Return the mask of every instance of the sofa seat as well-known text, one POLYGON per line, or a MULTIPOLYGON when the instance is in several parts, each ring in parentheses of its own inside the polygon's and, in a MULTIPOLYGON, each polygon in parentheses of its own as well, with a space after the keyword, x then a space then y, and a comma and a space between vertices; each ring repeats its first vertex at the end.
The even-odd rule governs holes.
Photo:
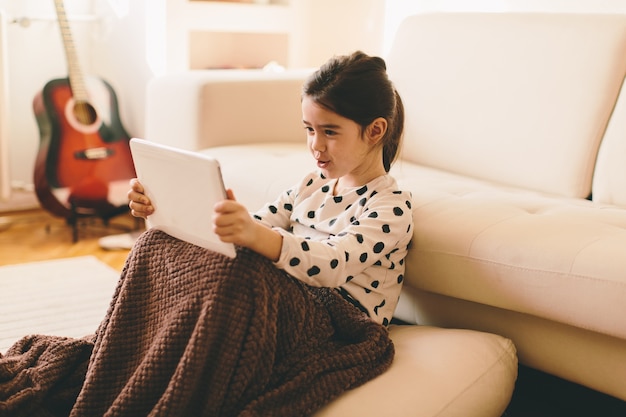
POLYGON ((407 325, 391 325, 390 332, 396 351, 393 363, 387 372, 363 385, 345 393, 316 413, 313 417, 378 417, 382 416, 415 417, 500 417, 510 401, 517 373, 517 363, 515 349, 510 340, 493 334, 464 330, 443 329, 434 327, 407 325))

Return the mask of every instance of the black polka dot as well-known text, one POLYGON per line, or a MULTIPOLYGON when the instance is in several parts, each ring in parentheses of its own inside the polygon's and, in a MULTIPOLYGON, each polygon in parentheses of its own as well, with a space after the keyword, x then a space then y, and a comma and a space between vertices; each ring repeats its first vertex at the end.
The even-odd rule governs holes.
POLYGON ((327 185, 324 185, 321 189, 322 192, 327 193, 330 189, 331 188, 327 185))
POLYGON ((347 252, 344 252, 345 257, 345 261, 348 262, 350 257, 349 252, 345 251, 347 252))
POLYGON ((367 253, 362 253, 359 258, 361 263, 365 263, 367 261, 368 255, 367 253))
POLYGON ((333 220, 332 218, 329 222, 329 226, 333 226, 336 222, 337 220, 335 217, 333 220))
POLYGON ((333 199, 335 203, 340 203, 343 199, 343 197, 341 196, 334 196, 333 199))
POLYGON ((412 204, 410 200, 407 200, 405 203, 407 207, 407 208, 411 209, 412 208, 412 204))
POLYGON ((316 266, 312 266, 307 272, 308 276, 311 277, 316 275, 320 273, 320 268, 316 266))
POLYGON ((346 278, 346 282, 350 282, 354 277, 353 276, 349 276, 346 278))
POLYGON ((362 198, 359 202, 360 207, 361 206, 364 206, 367 200, 366 198, 362 198))
POLYGON ((313 179, 310 179, 306 185, 307 187, 313 184, 313 179))
POLYGON ((330 265, 331 269, 335 269, 338 265, 339 263, 338 259, 333 259, 332 261, 331 259, 330 265))
POLYGON ((399 207, 394 207, 393 211, 396 216, 402 216, 404 213, 404 211, 399 207))
POLYGON ((378 213, 377 212, 373 212, 369 214, 368 217, 371 218, 376 218, 378 217, 378 213))
POLYGON ((373 249, 374 253, 378 253, 382 252, 385 246, 383 242, 379 242, 375 244, 373 249))
POLYGON ((356 238, 358 243, 361 244, 365 241, 364 240, 363 235, 359 233, 355 235, 356 238))
POLYGON ((253 216, 253 217, 258 220, 262 220, 262 217, 256 214, 253 216))
POLYGON ((311 219, 315 217, 315 211, 310 211, 307 213, 307 217, 311 219))
POLYGON ((278 211, 277 207, 273 206, 275 205, 270 205, 268 208, 271 213, 276 214, 278 211))
POLYGON ((301 261, 300 260, 299 258, 295 257, 293 258, 291 258, 289 263, 291 267, 299 265, 301 261))
POLYGON ((285 203, 284 205, 284 209, 288 211, 292 211, 293 209, 293 205, 289 203, 285 203))
POLYGON ((376 280, 375 282, 374 280, 371 284, 372 287, 374 288, 378 288, 378 287, 380 284, 380 282, 376 280))
POLYGON ((305 241, 304 240, 301 244, 302 250, 305 251, 309 251, 310 249, 308 243, 305 241))
POLYGON ((382 323, 384 327, 385 326, 388 326, 389 324, 389 320, 386 318, 384 318, 382 323))
POLYGON ((397 278, 398 285, 399 284, 401 284, 403 282, 404 278, 403 274, 400 274, 397 278))
POLYGON ((358 195, 362 195, 366 193, 368 189, 368 187, 366 186, 364 186, 362 187, 356 191, 358 195))
POLYGON ((386 303, 384 299, 378 306, 374 307, 374 311, 377 316, 378 314, 378 310, 383 307, 386 303))
POLYGON ((382 226, 382 231, 387 234, 390 233, 391 229, 390 231, 390 226, 387 224, 386 224, 382 226))

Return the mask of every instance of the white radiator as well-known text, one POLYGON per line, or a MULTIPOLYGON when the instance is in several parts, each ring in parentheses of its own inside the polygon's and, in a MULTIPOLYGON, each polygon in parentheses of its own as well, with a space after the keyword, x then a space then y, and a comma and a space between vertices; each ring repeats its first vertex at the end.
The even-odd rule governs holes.
POLYGON ((8 98, 9 99, 7 48, 7 23, 6 14, 0 9, 0 201, 9 199, 11 191, 11 187, 9 159, 9 151, 8 147, 9 137, 8 98))

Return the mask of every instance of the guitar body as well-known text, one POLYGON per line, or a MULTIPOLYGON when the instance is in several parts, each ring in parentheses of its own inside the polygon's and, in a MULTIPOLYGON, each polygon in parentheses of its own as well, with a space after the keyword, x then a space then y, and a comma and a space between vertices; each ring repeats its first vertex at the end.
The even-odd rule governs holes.
POLYGON ((35 165, 35 190, 41 205, 53 214, 72 220, 81 215, 92 215, 108 218, 125 211, 128 206, 124 196, 111 197, 111 184, 125 182, 134 177, 135 173, 129 146, 129 137, 120 121, 116 96, 110 85, 100 78, 90 77, 84 81, 89 101, 78 101, 74 99, 68 77, 49 81, 33 100, 33 107, 40 133, 40 143, 35 165))

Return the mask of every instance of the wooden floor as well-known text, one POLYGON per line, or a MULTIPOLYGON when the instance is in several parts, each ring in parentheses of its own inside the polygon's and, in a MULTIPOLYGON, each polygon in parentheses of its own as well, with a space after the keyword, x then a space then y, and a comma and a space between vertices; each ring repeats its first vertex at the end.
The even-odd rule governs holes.
POLYGON ((4 265, 63 258, 92 255, 120 272, 128 254, 128 250, 105 250, 100 248, 98 242, 99 238, 109 235, 117 234, 143 227, 143 222, 139 221, 128 214, 123 214, 111 219, 107 227, 100 219, 80 219, 78 226, 78 241, 73 243, 72 227, 66 224, 64 219, 54 217, 41 209, 0 213, 0 265, 4 265))

